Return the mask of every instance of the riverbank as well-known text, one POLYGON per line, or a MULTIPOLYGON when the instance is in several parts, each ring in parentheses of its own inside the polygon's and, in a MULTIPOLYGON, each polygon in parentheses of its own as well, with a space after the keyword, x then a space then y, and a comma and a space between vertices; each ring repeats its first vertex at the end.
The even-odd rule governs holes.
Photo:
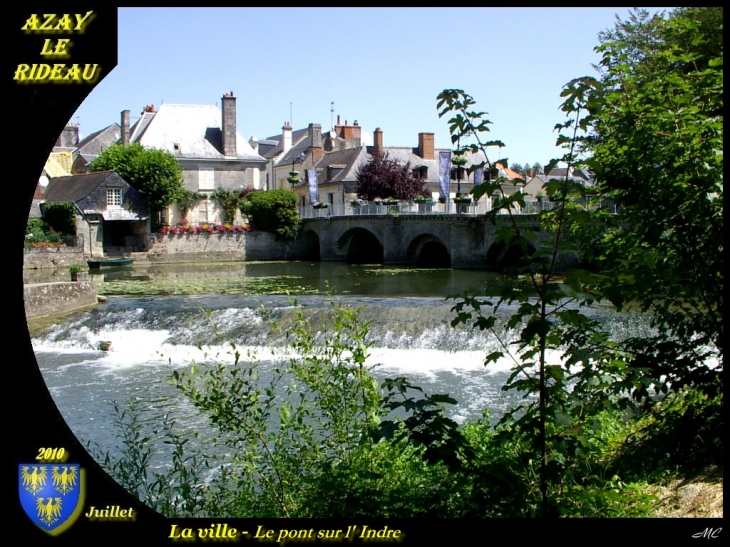
POLYGON ((654 507, 654 516, 665 518, 723 518, 723 467, 710 466, 700 471, 690 474, 681 478, 676 478, 665 484, 651 487, 655 495, 659 498, 654 507))

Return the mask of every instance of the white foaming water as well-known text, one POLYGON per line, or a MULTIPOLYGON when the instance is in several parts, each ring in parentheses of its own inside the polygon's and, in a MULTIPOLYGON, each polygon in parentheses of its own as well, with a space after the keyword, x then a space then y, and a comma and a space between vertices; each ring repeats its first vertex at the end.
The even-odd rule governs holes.
MULTIPOLYGON (((112 342, 109 350, 102 353, 111 361, 122 360, 128 360, 131 364, 142 362, 154 357, 158 349, 164 346, 165 342, 169 336, 169 332, 165 330, 127 329, 104 329, 94 332, 86 328, 81 328, 74 333, 74 339, 56 340, 51 338, 33 339, 33 348, 35 352, 47 352, 73 354, 84 353, 99 353, 100 342, 112 342)), ((103 358, 96 361, 106 360, 103 358)))
MULTIPOLYGON (((457 372, 482 371, 492 374, 510 371, 516 364, 509 356, 500 357, 497 362, 485 366, 484 362, 486 355, 485 350, 468 350, 455 352, 429 349, 403 349, 371 348, 367 363, 371 365, 376 364, 381 365, 377 368, 402 372, 404 374, 427 374, 433 378, 436 372, 445 371, 457 372)), ((546 359, 549 364, 560 364, 562 355, 559 351, 551 350, 546 352, 546 359)))
MULTIPOLYGON (((416 349, 371 348, 369 357, 367 361, 369 365, 379 365, 377 370, 392 370, 406 375, 416 373, 429 376, 435 379, 435 373, 441 371, 484 371, 484 359, 485 355, 483 351, 466 351, 452 352, 440 350, 416 349)), ((503 369, 500 362, 497 366, 489 367, 489 372, 496 372, 503 369)))

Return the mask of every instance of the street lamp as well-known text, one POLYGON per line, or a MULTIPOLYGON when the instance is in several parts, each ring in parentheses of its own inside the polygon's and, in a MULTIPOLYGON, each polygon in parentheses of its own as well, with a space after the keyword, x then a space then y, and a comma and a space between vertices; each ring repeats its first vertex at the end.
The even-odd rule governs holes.
POLYGON ((302 181, 299 173, 295 170, 295 166, 297 163, 302 164, 307 155, 303 152, 302 152, 297 157, 292 160, 292 165, 287 180, 292 187, 298 186, 302 181))
POLYGON ((461 192, 461 182, 466 165, 468 161, 465 155, 466 149, 462 149, 460 145, 460 141, 457 141, 457 149, 454 151, 452 159, 452 164, 456 167, 457 191, 454 201, 456 205, 457 213, 466 213, 471 201, 471 196, 462 197, 461 192))
POLYGON ((454 152, 454 156, 452 159, 452 164, 456 166, 457 184, 457 190, 456 197, 461 197, 460 185, 463 175, 464 165, 468 162, 467 158, 463 156, 464 152, 463 150, 458 150, 454 152))

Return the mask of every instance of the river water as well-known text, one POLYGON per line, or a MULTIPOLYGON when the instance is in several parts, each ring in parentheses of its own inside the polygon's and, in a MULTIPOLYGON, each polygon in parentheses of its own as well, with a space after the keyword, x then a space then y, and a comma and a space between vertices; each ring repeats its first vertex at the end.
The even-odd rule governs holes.
MULTIPOLYGON (((443 297, 470 289, 479 293, 496 277, 488 272, 441 269, 430 270, 335 263, 280 262, 268 263, 163 266, 117 270, 92 278, 98 292, 110 295, 107 302, 88 311, 72 314, 53 324, 29 324, 36 360, 51 394, 68 425, 82 443, 93 442, 104 450, 115 450, 119 443, 113 425, 112 401, 124 404, 134 399, 145 412, 145 421, 153 429, 167 413, 187 432, 199 431, 202 440, 211 432, 205 420, 170 380, 173 370, 186 371, 194 361, 232 363, 232 343, 241 354, 255 353, 265 369, 287 345, 285 334, 272 328, 273 321, 287 328, 296 317, 295 297, 316 333, 327 329, 327 311, 333 298, 344 306, 362 307, 361 318, 369 323, 370 365, 377 380, 404 376, 429 393, 447 393, 459 402, 448 407, 448 414, 458 421, 478 418, 486 408, 495 423, 505 410, 518 402, 515 395, 501 391, 512 363, 506 358, 485 368, 484 356, 500 347, 491 333, 451 327, 453 301, 443 297), (100 350, 100 342, 111 342, 108 352, 100 350)), ((596 311, 619 337, 647 326, 640 316, 614 314, 608 308, 596 311)))

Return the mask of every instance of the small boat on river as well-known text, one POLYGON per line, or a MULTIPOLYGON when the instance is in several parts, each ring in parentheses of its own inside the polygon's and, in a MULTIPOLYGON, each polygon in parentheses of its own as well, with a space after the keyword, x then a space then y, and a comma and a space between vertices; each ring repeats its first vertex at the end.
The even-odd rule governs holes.
POLYGON ((95 259, 91 259, 87 260, 87 264, 89 268, 96 269, 110 267, 122 266, 131 264, 135 259, 131 257, 123 257, 121 258, 113 258, 95 259))

